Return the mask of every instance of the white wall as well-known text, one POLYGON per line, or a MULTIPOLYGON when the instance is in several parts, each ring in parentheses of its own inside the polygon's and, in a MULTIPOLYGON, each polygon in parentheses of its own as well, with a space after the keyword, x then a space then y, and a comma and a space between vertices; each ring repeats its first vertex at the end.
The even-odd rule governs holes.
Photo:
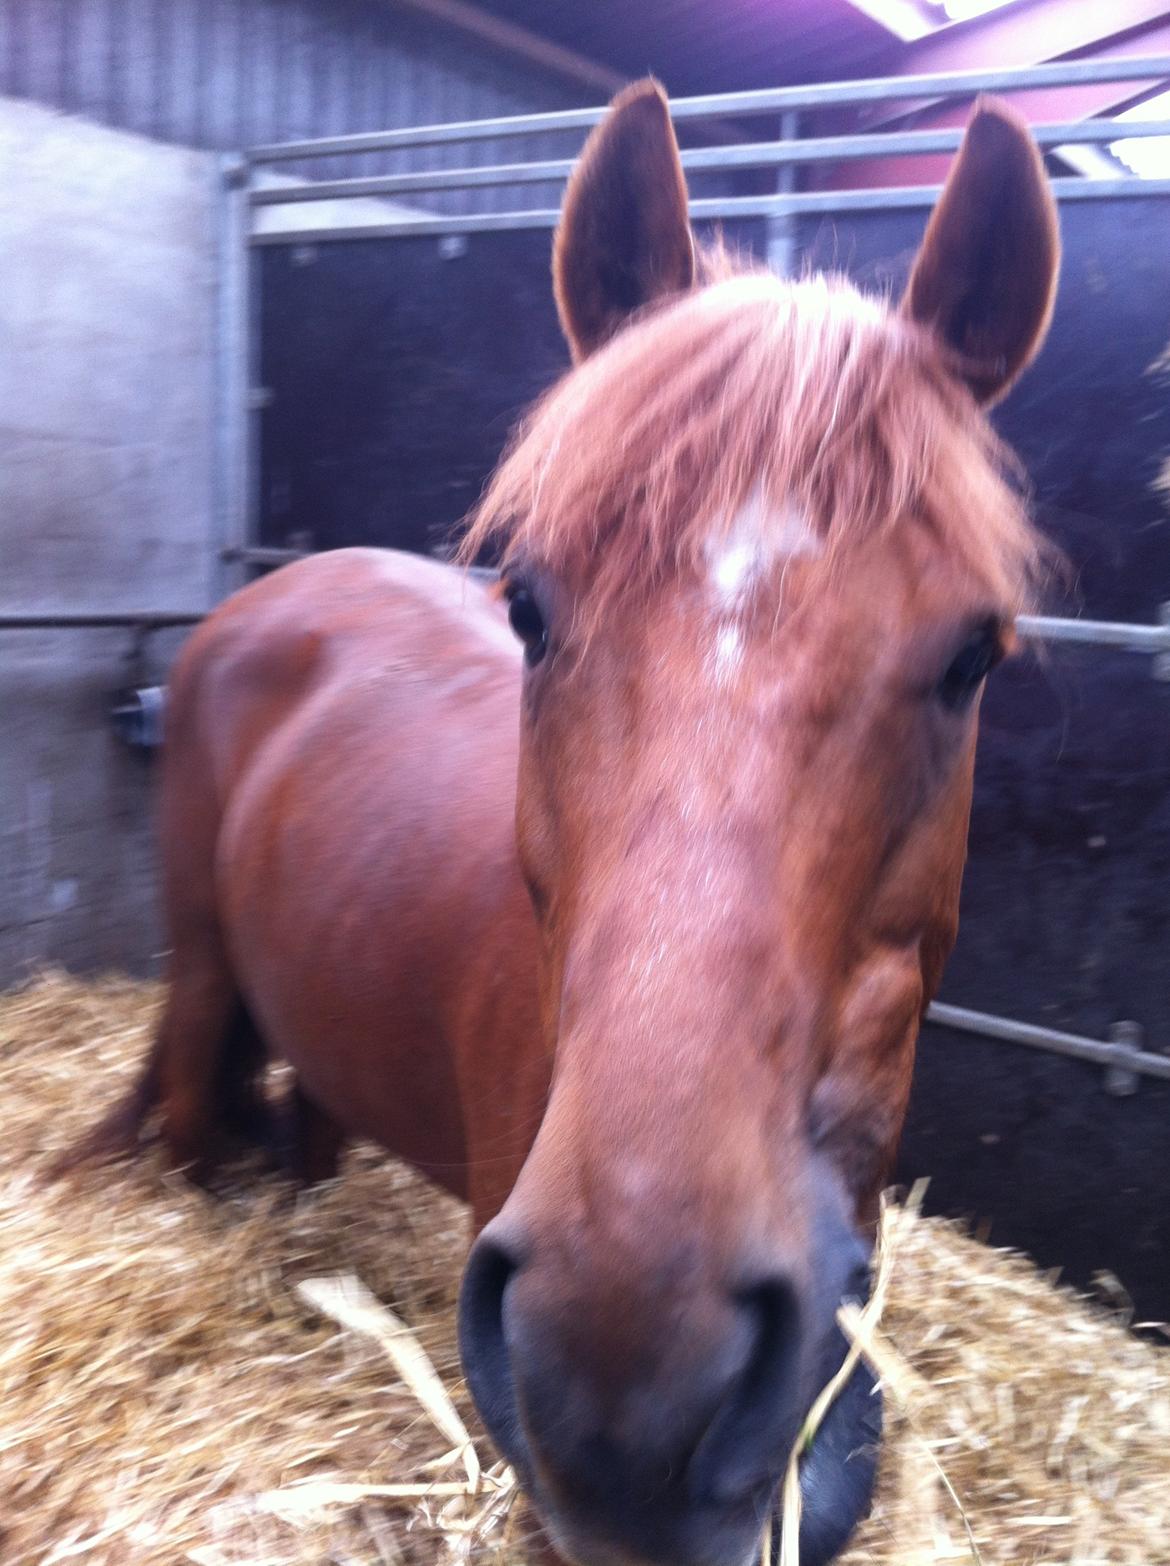
MULTIPOLYGON (((0 99, 0 611, 203 610, 211 601, 215 569, 214 350, 216 311, 216 222, 212 158, 68 118, 29 103, 0 99)), ((109 695, 125 680, 130 639, 125 631, 0 631, 0 982, 11 980, 32 962, 63 961, 77 967, 144 966, 159 944, 155 916, 149 768, 114 740, 104 717, 109 695)), ((161 678, 179 636, 153 636, 141 676, 161 678)))

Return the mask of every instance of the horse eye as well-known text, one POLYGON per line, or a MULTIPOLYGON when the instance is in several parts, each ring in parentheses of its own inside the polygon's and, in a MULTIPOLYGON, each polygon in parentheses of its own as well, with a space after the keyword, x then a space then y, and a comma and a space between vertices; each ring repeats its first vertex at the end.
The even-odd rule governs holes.
POLYGON ((531 666, 540 662, 547 650, 548 638, 546 625, 539 609, 530 591, 522 586, 518 586, 509 594, 508 613, 510 626, 524 646, 526 662, 531 666))
POLYGON ((969 705, 987 676, 1003 657, 1003 648, 998 624, 990 619, 976 631, 953 659, 936 688, 936 694, 944 706, 956 713, 969 705))

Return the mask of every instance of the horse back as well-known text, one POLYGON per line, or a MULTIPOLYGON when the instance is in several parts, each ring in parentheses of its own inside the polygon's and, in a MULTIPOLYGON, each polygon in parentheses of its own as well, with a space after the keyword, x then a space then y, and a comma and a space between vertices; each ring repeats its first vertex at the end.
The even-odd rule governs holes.
MULTIPOLYGON (((307 1092, 349 1132, 373 1137, 465 1195, 469 1136, 465 1105, 492 1097, 484 1084, 542 1070, 526 1056, 536 1042, 534 930, 515 858, 513 823, 520 659, 493 591, 455 568, 391 552, 351 549, 311 558, 251 585, 215 612, 190 641, 172 685, 161 809, 166 892, 173 946, 211 919, 219 925, 241 991, 273 1052, 292 1061, 307 1092)), ((499 1106, 488 1135, 510 1137, 508 1104, 499 1106)), ((469 1133, 494 1119, 489 1104, 469 1133)))

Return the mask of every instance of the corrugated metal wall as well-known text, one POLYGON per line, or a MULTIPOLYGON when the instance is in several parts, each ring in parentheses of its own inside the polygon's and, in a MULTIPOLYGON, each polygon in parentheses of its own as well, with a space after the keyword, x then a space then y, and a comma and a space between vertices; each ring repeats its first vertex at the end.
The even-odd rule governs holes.
POLYGON ((3 0, 0 4, 0 92, 33 99, 113 125, 184 145, 230 149, 254 143, 561 107, 597 97, 382 0, 3 0))
MULTIPOLYGON (((0 91, 170 142, 229 151, 258 143, 562 108, 592 102, 601 96, 384 0, 0 0, 0 91)), ((286 173, 334 177, 569 155, 575 143, 541 136, 516 144, 489 142, 319 161, 316 166, 283 166, 286 173)), ((496 210, 511 204, 506 191, 476 191, 464 196, 426 199, 435 209, 496 210)), ((557 192, 529 188, 531 205, 557 199, 557 192)))

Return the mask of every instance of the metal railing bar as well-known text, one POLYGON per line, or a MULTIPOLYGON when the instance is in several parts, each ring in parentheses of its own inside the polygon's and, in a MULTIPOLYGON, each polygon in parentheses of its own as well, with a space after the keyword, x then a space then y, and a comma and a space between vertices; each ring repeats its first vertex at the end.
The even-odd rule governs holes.
POLYGON ((271 546, 245 546, 233 545, 220 550, 220 558, 226 562, 259 565, 278 566, 294 562, 325 551, 271 546))
MULTIPOLYGON (((279 566, 332 551, 293 548, 274 546, 247 546, 243 547, 232 547, 222 552, 223 557, 229 560, 247 564, 279 566)), ((463 572, 474 579, 492 582, 498 581, 500 573, 496 568, 472 565, 461 567, 463 572)), ((439 553, 425 557, 446 564, 454 564, 446 554, 439 553)))
MULTIPOLYGON (((682 120, 749 115, 922 98, 965 96, 985 92, 1147 80, 1158 81, 1170 76, 1170 55, 1155 55, 1102 61, 1082 60, 1035 66, 870 79, 681 98, 671 102, 672 118, 682 120)), ((245 153, 248 160, 256 164, 300 159, 560 131, 585 130, 597 123, 605 112, 604 106, 353 134, 254 146, 245 153)))
MULTIPOLYGON (((742 197, 703 198, 690 201, 690 216, 696 220, 826 214, 931 207, 938 201, 942 186, 930 186, 770 194, 742 197)), ((251 233, 251 243, 260 245, 303 244, 360 238, 410 237, 555 228, 560 214, 556 208, 496 213, 448 215, 364 223, 340 223, 301 228, 291 227, 251 233)), ((1144 179, 1133 176, 1115 179, 1057 178, 1049 182, 1058 200, 1084 200, 1123 197, 1147 198, 1170 195, 1170 179, 1144 179)))
MULTIPOLYGON (((762 198, 728 198, 723 202, 692 202, 692 215, 738 215, 730 210, 724 214, 695 212, 697 207, 722 205, 731 210, 737 202, 771 201, 767 215, 828 213, 928 206, 933 206, 941 195, 942 185, 917 187, 805 192, 762 198)), ((1170 196, 1170 179, 1145 179, 1133 176, 1114 178, 1057 177, 1048 182, 1057 200, 1106 199, 1127 196, 1170 196)))
POLYGON ((1140 1050, 1128 1045, 1103 1041, 943 1003, 934 1003, 927 1011, 926 1020, 938 1026, 1042 1050, 1108 1067, 1121 1066, 1137 1073, 1170 1081, 1170 1057, 1140 1050))
MULTIPOLYGON (((250 189, 248 199, 253 207, 282 206, 307 202, 566 181, 576 164, 573 158, 321 181, 286 187, 250 189)), ((891 156, 949 153, 958 150, 963 134, 961 129, 817 138, 683 150, 680 159, 689 172, 720 171, 891 156)), ((1098 119, 1033 125, 1032 132, 1040 146, 1099 145, 1133 137, 1170 136, 1170 120, 1136 122, 1098 119)))
POLYGON ((132 611, 0 612, 0 630, 24 630, 124 628, 159 629, 197 624, 206 617, 203 611, 149 611, 132 611))
POLYGON ((473 214, 427 218, 408 218, 382 222, 339 224, 301 228, 285 228, 251 233, 250 243, 259 246, 293 244, 311 245, 320 242, 356 239, 376 239, 548 229, 554 228, 559 219, 559 211, 551 209, 535 209, 527 212, 473 214))
MULTIPOLYGON (((1102 646, 1148 654, 1170 652, 1170 624, 1147 624, 1022 615, 1014 622, 1020 635, 1028 639, 1102 646)), ((304 558, 319 551, 269 546, 230 547, 222 551, 220 556, 226 560, 259 565, 281 565, 304 558)), ((491 567, 466 568, 474 575, 495 580, 499 573, 491 567)))
POLYGON ((1029 639, 1109 647, 1138 653, 1157 654, 1170 652, 1170 625, 1116 622, 1023 615, 1015 621, 1017 632, 1029 639))

